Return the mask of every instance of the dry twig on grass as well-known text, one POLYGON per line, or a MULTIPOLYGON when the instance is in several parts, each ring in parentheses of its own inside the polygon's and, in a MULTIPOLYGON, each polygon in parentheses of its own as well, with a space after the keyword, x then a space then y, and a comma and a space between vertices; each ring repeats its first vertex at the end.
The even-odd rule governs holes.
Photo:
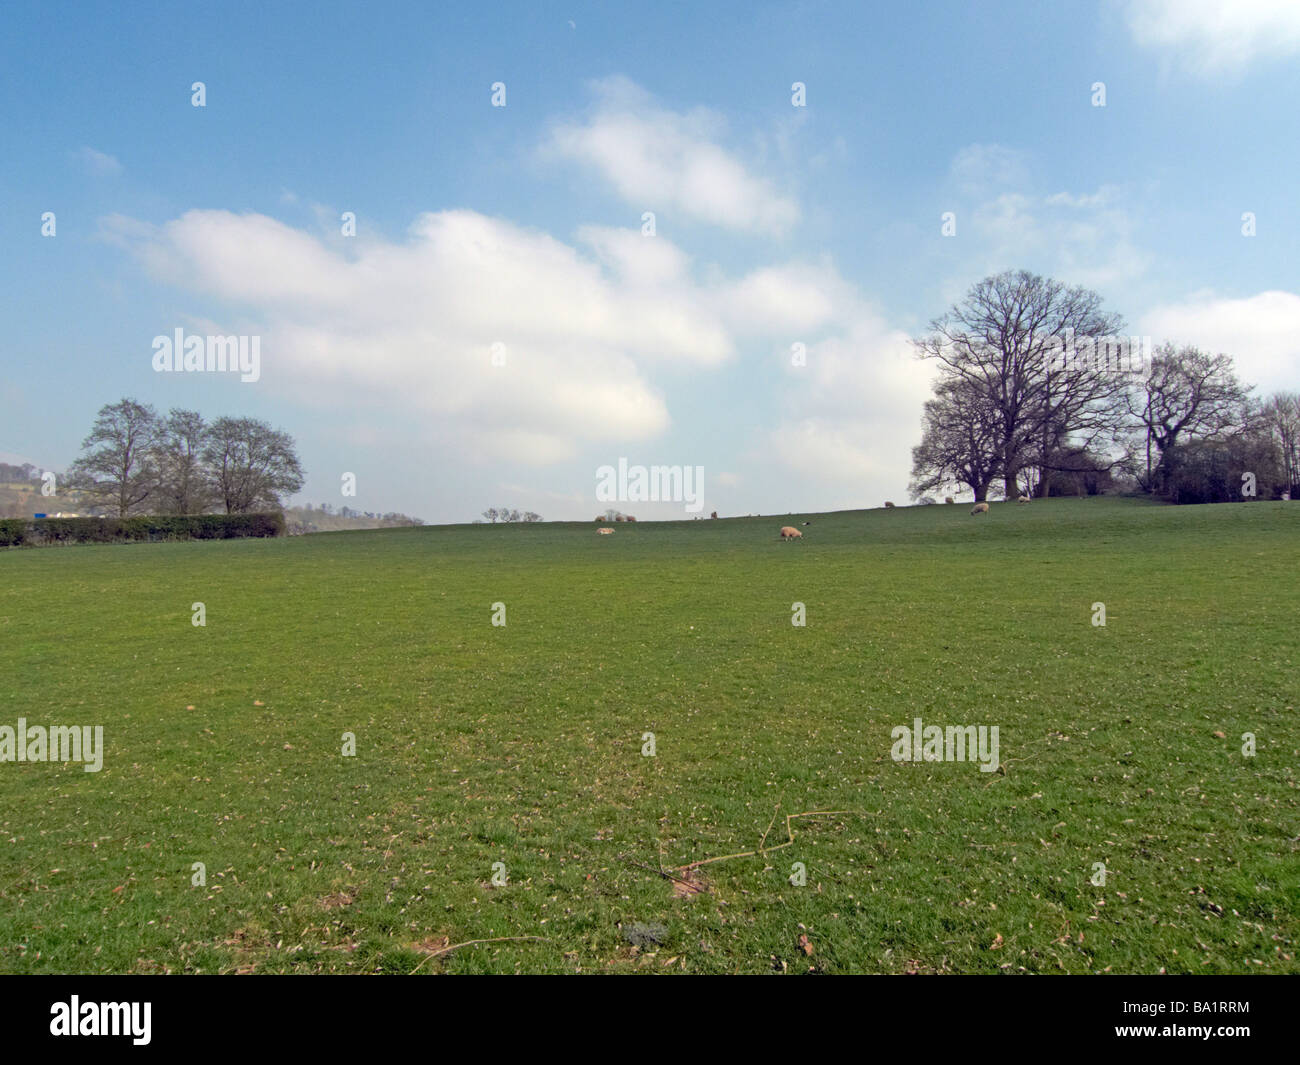
MULTIPOLYGON (((795 841, 791 822, 795 819, 817 816, 844 815, 851 814, 853 811, 839 810, 828 810, 824 811, 808 811, 786 815, 787 841, 769 848, 763 846, 768 832, 764 832, 757 850, 705 859, 677 867, 678 872, 691 870, 707 864, 743 857, 761 855, 792 845, 795 841)), ((774 813, 773 823, 777 814, 774 813)))
POLYGON ((477 939, 455 944, 430 952, 426 958, 410 972, 410 976, 416 972, 430 959, 457 949, 461 947, 478 944, 511 941, 547 941, 546 937, 532 936, 517 936, 513 937, 499 937, 484 939, 477 939))

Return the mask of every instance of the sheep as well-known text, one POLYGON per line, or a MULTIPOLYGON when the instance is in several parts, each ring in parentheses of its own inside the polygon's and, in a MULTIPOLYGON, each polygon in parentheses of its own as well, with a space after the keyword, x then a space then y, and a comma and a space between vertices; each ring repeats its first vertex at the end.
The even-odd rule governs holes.
POLYGON ((625 519, 626 522, 637 522, 635 516, 627 515, 625 519))
POLYGON ((884 508, 891 509, 895 508, 895 504, 889 500, 884 503, 884 508))
POLYGON ((605 515, 599 515, 594 519, 596 523, 602 523, 606 521, 605 515))
POLYGON ((1018 498, 1017 503, 1019 505, 1026 505, 1031 501, 1029 496, 1022 495, 1018 498))
POLYGON ((972 516, 989 512, 989 506, 987 502, 982 502, 976 504, 970 512, 972 516))
POLYGON ((780 538, 783 540, 801 539, 803 534, 799 529, 789 526, 783 526, 780 531, 780 538))
POLYGON ((718 519, 718 515, 717 511, 713 511, 710 516, 711 519, 718 519))
POLYGON ((608 527, 604 527, 597 530, 598 535, 612 535, 615 531, 611 528, 608 527))
POLYGON ((945 497, 945 503, 950 505, 955 503, 955 499, 950 496, 945 497))

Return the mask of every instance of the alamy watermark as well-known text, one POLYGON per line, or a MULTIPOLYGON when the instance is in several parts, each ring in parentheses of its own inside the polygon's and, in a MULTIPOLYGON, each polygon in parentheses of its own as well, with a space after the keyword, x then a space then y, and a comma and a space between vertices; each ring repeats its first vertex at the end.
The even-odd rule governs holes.
POLYGON ((148 1045, 151 1041, 151 1002, 115 1002, 81 1001, 78 995, 71 995, 69 1002, 59 1001, 52 1004, 49 1031, 52 1036, 92 1036, 131 1037, 134 1045, 148 1045))
POLYGON ((702 511, 704 506, 703 495, 704 466, 655 466, 629 465, 626 457, 620 457, 617 467, 607 465, 599 467, 596 472, 597 483, 596 496, 599 502, 679 502, 685 504, 685 511, 693 513, 702 511))
POLYGON ((1043 354, 1043 368, 1045 372, 1141 373, 1152 352, 1152 338, 1148 336, 1077 336, 1071 326, 1066 328, 1064 337, 1053 336, 1048 339, 1043 354))
POLYGON ((0 725, 0 762, 84 762, 85 772, 100 772, 103 762, 103 726, 48 726, 35 725, 29 728, 26 719, 19 717, 16 729, 8 725, 0 725))
POLYGON ((891 738, 896 741, 890 750, 893 761, 979 761, 981 772, 995 772, 999 767, 999 726, 923 726, 921 718, 916 717, 912 727, 897 726, 891 730, 891 738))
POLYGON ((236 335, 185 336, 183 328, 177 328, 172 336, 159 335, 153 339, 152 367, 157 372, 238 372, 242 382, 251 383, 260 379, 260 336, 236 335))

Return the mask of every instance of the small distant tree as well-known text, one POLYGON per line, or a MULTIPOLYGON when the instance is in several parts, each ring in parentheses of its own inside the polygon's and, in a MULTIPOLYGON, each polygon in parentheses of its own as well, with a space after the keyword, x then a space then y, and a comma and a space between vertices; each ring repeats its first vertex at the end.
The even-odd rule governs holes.
POLYGON ((1192 440, 1169 449, 1164 456, 1165 493, 1173 502, 1186 504, 1197 503, 1242 502, 1251 498, 1242 494, 1243 474, 1253 474, 1256 499, 1277 498, 1287 489, 1276 443, 1266 431, 1253 430, 1225 438, 1192 440))
POLYGON ((922 441, 913 450, 912 481, 908 489, 913 499, 951 484, 965 484, 973 490, 976 502, 985 501, 989 487, 1000 467, 1000 420, 996 406, 981 383, 958 378, 940 382, 936 387, 936 395, 924 404, 922 441))
POLYGON ((1144 434, 1145 480, 1148 491, 1164 493, 1168 490, 1171 471, 1169 460, 1178 445, 1196 440, 1222 439, 1244 429, 1249 419, 1249 387, 1242 384, 1234 375, 1232 361, 1226 354, 1212 356, 1190 346, 1177 349, 1167 342, 1155 351, 1147 374, 1129 394, 1129 409, 1144 434))
POLYGON ((1294 499, 1300 488, 1300 393, 1280 392, 1270 397, 1263 405, 1261 411, 1262 423, 1272 435, 1277 445, 1279 459, 1287 486, 1294 499))

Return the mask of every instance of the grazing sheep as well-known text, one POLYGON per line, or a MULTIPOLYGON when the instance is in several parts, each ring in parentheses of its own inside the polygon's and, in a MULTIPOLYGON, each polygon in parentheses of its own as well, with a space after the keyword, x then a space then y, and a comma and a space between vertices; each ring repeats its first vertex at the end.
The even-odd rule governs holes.
POLYGON ((950 496, 945 498, 945 504, 954 504, 956 499, 950 496))
POLYGON ((809 520, 810 521, 805 521, 801 524, 806 527, 811 525, 811 521, 809 520))
POLYGON ((599 535, 610 535, 614 533, 614 529, 606 527, 597 530, 599 535))
POLYGON ((895 508, 895 504, 889 500, 884 503, 884 508, 891 509, 895 508))
POLYGON ((599 515, 594 519, 596 523, 602 523, 606 521, 604 515, 599 515))
POLYGON ((1031 501, 1029 496, 1021 495, 1017 501, 1018 505, 1026 505, 1031 501))
POLYGON ((802 539, 802 532, 796 528, 788 526, 783 526, 780 531, 780 538, 784 540, 802 539))
POLYGON ((989 504, 982 502, 975 505, 970 512, 972 516, 989 512, 989 504))
POLYGON ((629 515, 624 519, 628 522, 637 522, 635 516, 629 515))

